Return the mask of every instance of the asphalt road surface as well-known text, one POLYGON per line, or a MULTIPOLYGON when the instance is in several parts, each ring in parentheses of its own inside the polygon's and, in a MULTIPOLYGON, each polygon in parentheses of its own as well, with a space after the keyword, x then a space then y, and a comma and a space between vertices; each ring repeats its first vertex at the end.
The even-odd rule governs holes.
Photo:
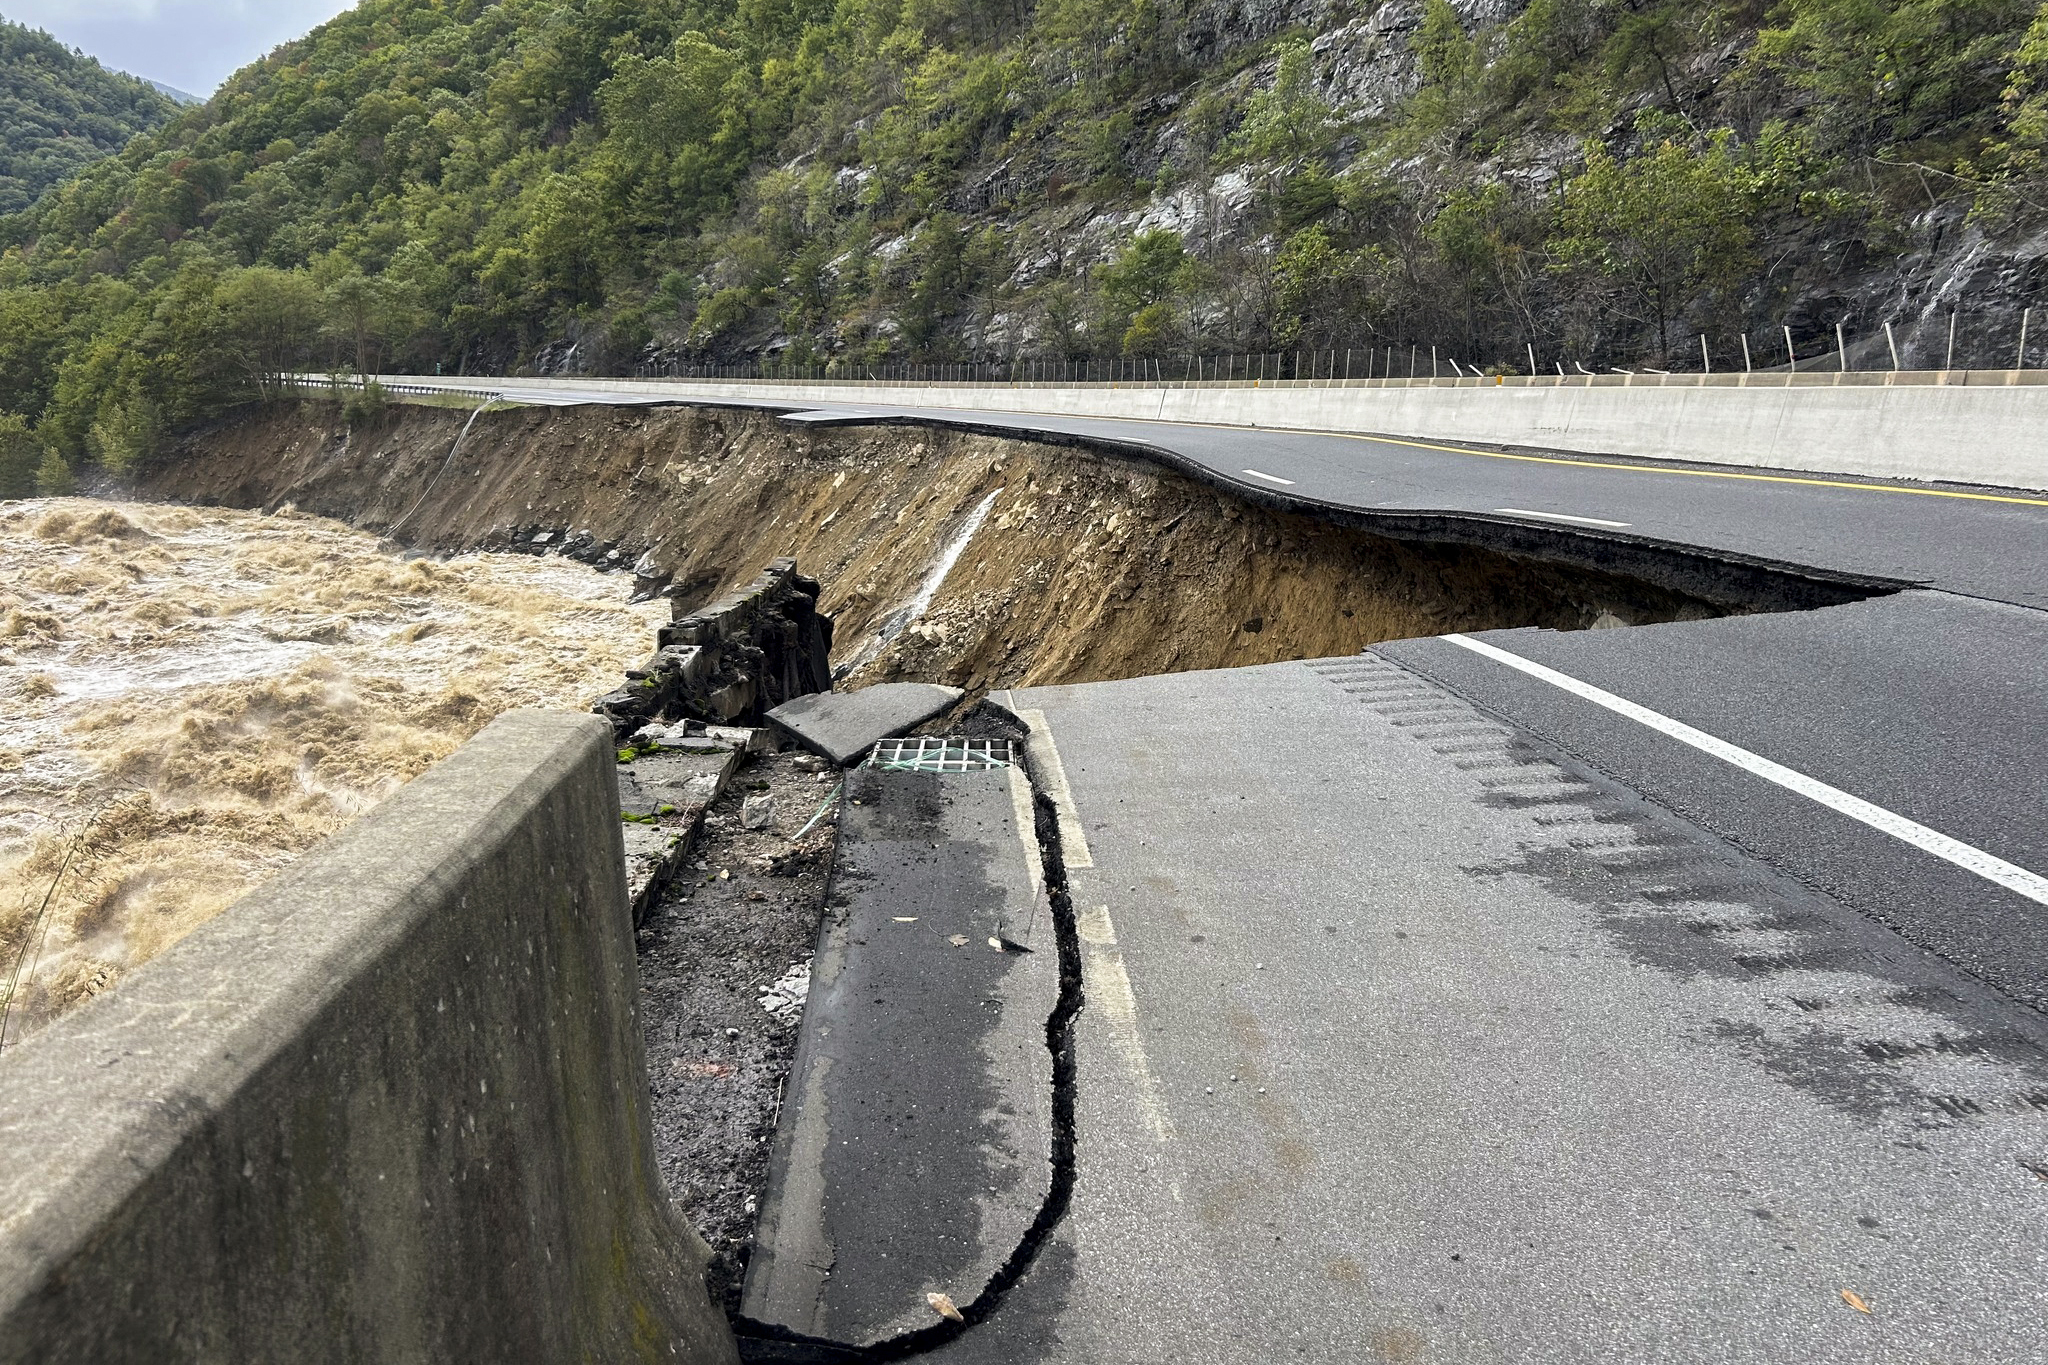
MULTIPOLYGON (((1482 538, 1511 528, 1548 537, 1552 552, 1603 542, 1669 546, 1864 580, 1916 585, 2048 609, 2048 494, 1961 486, 1886 483, 1855 477, 1514 451, 1406 439, 1023 414, 847 405, 793 410, 789 403, 754 404, 820 423, 915 421, 1002 434, 1049 437, 1151 450, 1252 496, 1376 517, 1398 525, 1418 515, 1455 523, 1482 538)), ((513 401, 549 404, 676 401, 600 391, 520 390, 513 380, 501 391, 513 401)))
POLYGON ((940 1359, 993 1362, 1547 1361, 2016 1361, 2042 1358, 2048 1059, 2041 1019, 1937 957, 1912 951, 1864 916, 1403 668, 1371 657, 1016 692, 1055 740, 1087 854, 1068 872, 1084 951, 1074 1204, 1022 1284, 940 1359))
POLYGON ((975 1361, 2020 1361, 2048 1356, 2048 913, 2048 496, 1275 431, 850 406, 792 415, 799 421, 912 420, 1140 449, 1254 497, 1571 560, 1643 552, 1862 585, 1868 597, 1819 609, 1597 632, 1512 631, 1386 644, 1357 659, 1017 692, 1010 703, 1041 714, 1062 761, 1078 850, 1066 848, 1089 1000, 1078 1021, 1074 1204, 1021 1282, 945 1355, 975 1361))

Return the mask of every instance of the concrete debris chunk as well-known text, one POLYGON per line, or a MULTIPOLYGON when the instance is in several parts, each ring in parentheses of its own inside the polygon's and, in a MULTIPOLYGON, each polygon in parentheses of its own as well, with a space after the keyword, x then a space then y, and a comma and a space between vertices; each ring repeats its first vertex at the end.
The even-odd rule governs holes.
POLYGON ((624 825, 628 885, 636 924, 644 918, 676 871, 689 856, 706 812, 738 770, 743 759, 740 749, 721 741, 713 748, 678 749, 667 744, 617 768, 619 803, 624 825))
POLYGON ((811 968, 811 962, 807 959, 794 965, 772 985, 761 987, 760 1003, 763 1009, 784 1026, 795 1026, 799 1021, 808 996, 811 968))
MULTIPOLYGON (((672 598, 674 619, 658 631, 656 653, 644 664, 628 671, 628 685, 605 695, 592 708, 610 721, 621 740, 652 722, 691 720, 721 725, 754 723, 767 707, 830 686, 831 620, 817 611, 818 582, 797 572, 794 559, 777 559, 753 583, 706 606, 688 610, 682 598, 672 598)), ((650 585, 664 570, 635 580, 650 585)))
POLYGON ((962 689, 923 683, 883 683, 847 693, 822 693, 788 702, 768 712, 768 721, 804 747, 845 767, 858 762, 881 740, 899 736, 946 712, 965 695, 962 689))
POLYGON ((771 734, 765 727, 748 728, 716 725, 705 725, 704 730, 705 739, 724 742, 744 752, 757 753, 768 752, 774 747, 771 734))
POLYGON ((743 803, 742 820, 745 830, 754 831, 774 828, 777 817, 777 806, 774 796, 767 794, 749 795, 743 803))

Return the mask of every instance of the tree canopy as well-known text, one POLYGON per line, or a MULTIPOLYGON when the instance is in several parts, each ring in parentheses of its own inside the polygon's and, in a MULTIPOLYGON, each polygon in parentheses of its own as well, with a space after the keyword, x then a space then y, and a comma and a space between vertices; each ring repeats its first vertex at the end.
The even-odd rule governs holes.
MULTIPOLYGON (((20 211, 0 218, 0 413, 0 483, 142 458, 165 431, 253 396, 295 366, 513 371, 539 362, 615 372, 643 364, 767 357, 801 365, 1441 343, 1471 362, 1540 350, 1590 359, 1658 357, 1702 331, 1727 336, 1793 295, 1809 260, 1838 271, 1897 254, 1900 226, 1931 197, 2031 213, 2048 137, 2048 5, 2022 0, 1530 0, 1485 25, 1437 0, 1378 72, 1397 94, 1360 104, 1320 35, 1301 28, 1239 30, 1177 0, 368 0, 234 76, 207 104, 178 112, 135 82, 129 124, 37 123, 96 148, 132 142, 49 187, 9 174, 35 140, 0 140, 0 209, 18 181, 20 211), (1185 207, 1225 193, 1249 195, 1226 230, 1185 207)), ((109 91, 129 86, 24 30, 0 27, 0 71, 94 71, 109 91)))
POLYGON ((144 81, 108 70, 43 33, 0 19, 0 215, 27 208, 42 192, 92 162, 117 151, 138 134, 162 126, 177 109, 173 101, 144 81))

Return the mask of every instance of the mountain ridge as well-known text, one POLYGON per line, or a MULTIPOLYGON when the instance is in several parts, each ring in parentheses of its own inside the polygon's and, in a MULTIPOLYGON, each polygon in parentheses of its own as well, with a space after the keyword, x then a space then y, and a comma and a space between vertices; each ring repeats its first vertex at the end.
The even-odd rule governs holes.
POLYGON ((155 448, 161 431, 258 393, 264 374, 306 363, 420 370, 645 372, 741 362, 796 367, 1395 346, 1484 368, 1661 367, 1782 363, 1844 348, 1846 363, 1941 363, 1952 310, 1964 365, 2011 356, 2048 247, 2042 151, 2048 144, 2048 5, 2015 0, 1054 0, 995 9, 954 0, 369 0, 232 77, 212 99, 0 222, 0 324, 0 402, 29 439, 71 465, 118 468, 155 448))

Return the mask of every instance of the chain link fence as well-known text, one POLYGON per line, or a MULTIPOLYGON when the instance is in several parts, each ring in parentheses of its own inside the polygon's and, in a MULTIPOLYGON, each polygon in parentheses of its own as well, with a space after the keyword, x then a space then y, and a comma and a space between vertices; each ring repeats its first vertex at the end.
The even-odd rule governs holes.
POLYGON ((2039 325, 2028 308, 2013 314, 1937 313, 1867 324, 1844 318, 1826 329, 1782 323, 1761 333, 1696 334, 1697 345, 1664 366, 1594 367, 1523 340, 1516 355, 1496 347, 1462 351, 1439 344, 1374 340, 1357 346, 1082 358, 1022 357, 941 362, 865 362, 841 358, 813 364, 772 357, 727 364, 676 360, 637 366, 633 377, 722 382, 795 382, 878 385, 1040 386, 1241 386, 1566 385, 1825 386, 1867 384, 2048 384, 2048 309, 2039 325))

